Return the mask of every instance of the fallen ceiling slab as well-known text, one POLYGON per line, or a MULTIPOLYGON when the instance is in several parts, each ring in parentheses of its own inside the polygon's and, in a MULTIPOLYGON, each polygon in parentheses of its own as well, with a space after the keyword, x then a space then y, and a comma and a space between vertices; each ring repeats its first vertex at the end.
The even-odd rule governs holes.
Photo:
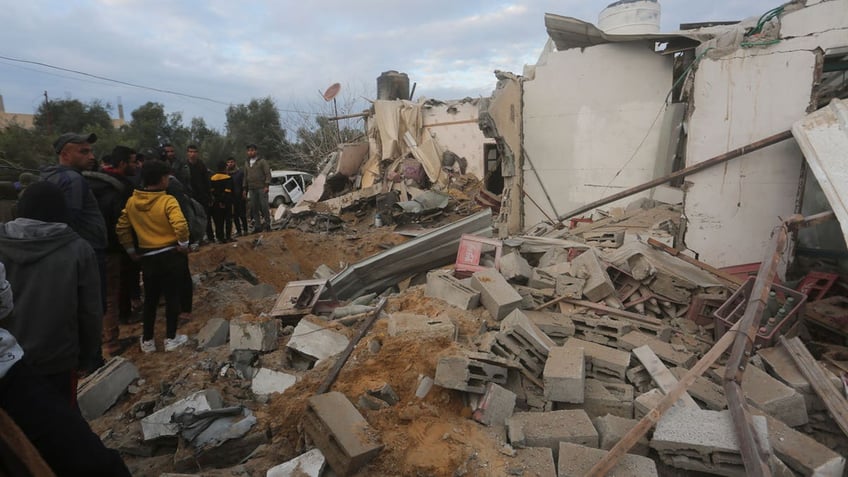
POLYGON ((575 48, 583 48, 600 44, 619 42, 647 41, 667 43, 666 49, 659 53, 668 54, 675 52, 697 47, 703 41, 713 37, 709 34, 683 33, 655 34, 651 33, 639 34, 608 34, 590 23, 575 18, 545 13, 545 24, 548 34, 555 44, 559 51, 575 48))

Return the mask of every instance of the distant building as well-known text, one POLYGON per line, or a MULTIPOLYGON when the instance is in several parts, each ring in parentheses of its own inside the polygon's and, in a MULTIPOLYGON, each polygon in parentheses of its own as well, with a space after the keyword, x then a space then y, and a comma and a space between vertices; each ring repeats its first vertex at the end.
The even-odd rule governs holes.
MULTIPOLYGON (((0 128, 5 128, 13 125, 17 125, 27 129, 34 129, 34 114, 16 113, 6 112, 2 95, 0 95, 0 128)), ((119 118, 116 119, 112 119, 112 125, 116 128, 126 125, 126 123, 123 117, 123 109, 122 105, 119 105, 119 118)))

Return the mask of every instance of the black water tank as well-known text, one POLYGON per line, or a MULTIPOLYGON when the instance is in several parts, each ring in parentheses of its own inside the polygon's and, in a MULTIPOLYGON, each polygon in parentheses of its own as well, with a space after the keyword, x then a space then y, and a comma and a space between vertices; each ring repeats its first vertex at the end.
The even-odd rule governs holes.
POLYGON ((377 79, 377 100, 408 100, 410 92, 409 81, 409 76, 405 73, 401 73, 391 70, 382 73, 377 79))

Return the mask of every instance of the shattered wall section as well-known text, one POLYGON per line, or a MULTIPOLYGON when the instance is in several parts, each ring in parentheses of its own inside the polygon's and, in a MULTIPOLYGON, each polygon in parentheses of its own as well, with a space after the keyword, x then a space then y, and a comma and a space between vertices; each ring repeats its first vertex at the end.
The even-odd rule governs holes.
POLYGON ((480 128, 485 136, 495 140, 501 159, 502 176, 504 177, 504 189, 501 202, 501 211, 496 222, 499 237, 521 233, 524 225, 522 203, 523 176, 514 172, 521 169, 523 163, 521 154, 522 132, 522 102, 521 80, 513 74, 496 71, 498 81, 497 86, 490 99, 480 105, 480 128))
POLYGON ((422 108, 422 123, 425 131, 429 131, 444 151, 450 151, 467 160, 467 172, 482 180, 484 173, 483 143, 487 142, 478 126, 478 99, 469 99, 459 101, 441 102, 428 101, 422 108))
MULTIPOLYGON (((547 57, 546 64, 535 66, 535 80, 524 82, 524 142, 526 156, 523 169, 525 191, 545 212, 528 202, 524 208, 525 224, 532 225, 545 220, 545 214, 552 217, 627 188, 646 182, 654 178, 665 98, 672 85, 672 58, 654 53, 652 44, 636 42, 625 44, 607 44, 556 52, 547 57), (554 211, 530 166, 531 161, 556 207, 554 211)), ((610 206, 622 205, 649 194, 645 192, 610 206)))
MULTIPOLYGON (((775 44, 737 49, 725 54, 726 48, 708 52, 697 67, 691 101, 686 165, 690 166, 725 152, 789 129, 793 122, 803 117, 810 106, 819 48, 846 46, 848 0, 832 0, 786 14, 782 17, 781 40, 775 44), (841 22, 841 28, 834 28, 834 22, 841 22)), ((794 140, 780 143, 686 178, 688 185, 684 212, 690 221, 685 240, 687 246, 700 254, 701 259, 716 266, 728 266, 760 261, 776 217, 786 217, 794 213, 803 157, 794 140)), ((699 49, 698 54, 713 45, 705 44, 699 49)))

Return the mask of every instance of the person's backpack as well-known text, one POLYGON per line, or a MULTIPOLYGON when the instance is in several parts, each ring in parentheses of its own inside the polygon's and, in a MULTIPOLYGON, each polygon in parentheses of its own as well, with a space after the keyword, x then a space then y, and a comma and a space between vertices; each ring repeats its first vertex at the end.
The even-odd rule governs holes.
POLYGON ((188 198, 188 206, 185 212, 190 234, 190 239, 191 243, 199 243, 203 238, 206 232, 207 224, 208 219, 204 208, 199 202, 192 198, 188 198))

